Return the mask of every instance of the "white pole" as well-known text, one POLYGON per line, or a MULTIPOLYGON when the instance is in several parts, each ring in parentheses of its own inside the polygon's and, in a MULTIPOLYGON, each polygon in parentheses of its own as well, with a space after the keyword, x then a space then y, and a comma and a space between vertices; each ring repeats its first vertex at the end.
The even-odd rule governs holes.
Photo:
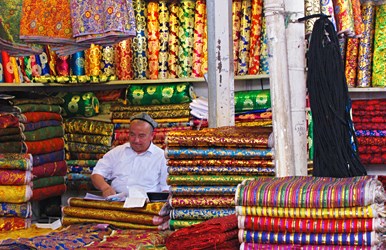
MULTIPOLYGON (((294 22, 290 21, 286 30, 287 44, 287 53, 290 89, 291 103, 291 109, 292 129, 294 148, 294 154, 295 174, 299 176, 303 176, 307 175, 307 136, 306 113, 306 84, 305 61, 305 30, 304 23, 294 22)), ((295 0, 285 0, 286 5, 285 6, 286 12, 290 20, 296 20, 299 18, 304 16, 304 2, 295 0)))
POLYGON ((234 119, 234 83, 232 31, 232 0, 208 0, 207 3, 208 51, 208 69, 207 80, 208 84, 209 122, 209 127, 233 126, 235 124, 234 119))
POLYGON ((283 0, 266 0, 264 4, 267 28, 270 81, 271 96, 273 120, 274 143, 276 174, 278 177, 295 175, 294 147, 292 131, 291 110, 289 80, 286 39, 284 15, 285 10, 283 0))

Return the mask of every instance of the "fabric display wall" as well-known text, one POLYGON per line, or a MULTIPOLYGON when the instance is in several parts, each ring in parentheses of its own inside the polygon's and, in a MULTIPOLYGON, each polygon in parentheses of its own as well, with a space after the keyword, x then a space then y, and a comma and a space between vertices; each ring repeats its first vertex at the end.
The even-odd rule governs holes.
MULTIPOLYGON (((202 77, 207 71, 207 29, 206 0, 158 1, 137 0, 120 2, 106 1, 102 4, 98 3, 76 4, 76 0, 66 1, 53 1, 50 5, 40 6, 32 1, 14 0, 12 4, 4 3, 0 5, 5 13, 13 13, 9 15, 0 15, 5 32, 0 34, 0 51, 4 52, 3 59, 5 82, 46 82, 73 83, 102 82, 117 79, 123 80, 138 79, 157 79, 202 77)), ((232 13, 235 75, 244 75, 269 74, 265 21, 262 0, 232 0, 232 13)))
POLYGON ((119 202, 87 200, 82 198, 77 198, 73 197, 68 199, 68 206, 64 206, 62 209, 62 223, 64 226, 73 224, 90 223, 98 223, 109 224, 118 228, 135 229, 164 230, 168 229, 169 225, 169 218, 170 208, 168 204, 164 202, 154 202, 146 203, 144 207, 136 208, 126 208, 123 206, 123 202, 119 202))
POLYGON ((32 155, 33 159, 33 167, 32 171, 33 177, 33 195, 31 198, 32 201, 39 201, 51 197, 59 196, 64 193, 66 189, 65 180, 66 169, 67 167, 64 158, 64 131, 62 123, 62 109, 63 99, 59 97, 53 97, 41 95, 36 93, 32 94, 26 93, 24 97, 22 93, 15 98, 8 101, 8 105, 14 109, 21 118, 23 132, 23 136, 25 148, 24 152, 32 155))
POLYGON ((114 126, 110 121, 99 121, 92 117, 90 118, 80 117, 64 118, 65 138, 65 145, 66 151, 65 158, 68 166, 67 173, 67 182, 68 190, 73 190, 77 191, 86 190, 93 190, 95 189, 92 184, 90 178, 93 168, 101 157, 102 158, 105 153, 111 149, 114 126))
POLYGON ((235 197, 239 231, 238 237, 241 244, 240 249, 296 249, 336 249, 383 249, 384 235, 385 231, 384 204, 386 197, 385 191, 380 181, 373 177, 367 176, 343 178, 295 176, 291 177, 263 178, 259 177, 254 180, 246 180, 237 186, 235 197))
MULTIPOLYGON (((24 153, 0 153, 0 207, 1 205, 0 214, 0 232, 29 228, 31 224, 32 212, 31 203, 30 201, 32 197, 32 155, 24 153)), ((3 125, 5 125, 0 115, 1 125, 2 125, 0 131, 4 129, 3 125)))
POLYGON ((172 207, 170 225, 170 229, 178 229, 210 219, 234 214, 234 196, 237 184, 246 179, 252 179, 258 176, 274 176, 275 172, 273 160, 272 145, 269 138, 272 132, 272 128, 244 127, 222 127, 220 128, 206 128, 202 130, 180 131, 172 131, 167 134, 165 151, 169 173, 167 182, 171 187, 172 196, 169 201, 172 207))
POLYGON ((358 152, 362 163, 367 165, 372 164, 386 164, 386 99, 366 99, 362 100, 352 100, 352 114, 358 142, 358 152))
POLYGON ((195 96, 191 83, 166 83, 156 85, 130 85, 126 91, 126 98, 125 103, 117 104, 111 107, 111 119, 115 126, 114 135, 114 146, 128 142, 129 136, 129 131, 130 117, 141 112, 146 112, 158 123, 158 127, 154 129, 155 134, 152 142, 162 148, 166 147, 164 142, 166 134, 170 131, 183 130, 192 130, 192 125, 189 104, 195 96))
MULTIPOLYGON (((271 105, 270 90, 251 90, 249 91, 236 91, 234 96, 235 102, 235 126, 240 127, 244 126, 253 127, 267 127, 272 126, 272 118, 271 105)), ((203 97, 199 97, 192 100, 190 104, 191 112, 193 119, 193 123, 194 129, 198 129, 208 127, 208 99, 203 97)))

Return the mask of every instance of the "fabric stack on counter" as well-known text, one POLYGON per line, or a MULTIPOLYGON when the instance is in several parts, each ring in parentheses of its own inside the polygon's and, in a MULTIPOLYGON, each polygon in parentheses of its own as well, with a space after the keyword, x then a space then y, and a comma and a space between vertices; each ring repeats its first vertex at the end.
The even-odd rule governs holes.
POLYGON ((42 200, 51 197, 59 196, 64 193, 66 189, 65 180, 65 172, 66 164, 64 160, 64 131, 62 123, 63 119, 61 113, 64 100, 60 97, 44 96, 36 94, 32 96, 27 93, 26 96, 20 96, 9 100, 9 104, 15 109, 19 111, 21 119, 26 148, 25 152, 31 154, 33 158, 33 195, 31 200, 36 201, 42 200), (54 174, 47 174, 49 172, 54 174))
MULTIPOLYGON (((258 126, 263 127, 272 126, 272 118, 271 105, 270 90, 252 90, 248 91, 235 91, 235 126, 239 127, 244 126, 258 126)), ((193 122, 195 129, 200 129, 208 126, 208 102, 207 98, 201 97, 193 99, 190 105, 191 111, 193 118, 193 122)))
POLYGON ((352 113, 355 131, 356 135, 357 135, 359 156, 363 164, 386 164, 386 99, 373 99, 369 100, 352 100, 352 113))
POLYGON ((64 120, 66 148, 66 159, 68 167, 67 180, 68 189, 77 191, 84 190, 93 190, 94 188, 91 183, 90 178, 93 168, 101 157, 102 158, 105 153, 111 149, 114 126, 110 121, 99 121, 92 118, 68 118, 64 120))
POLYGON ((99 115, 97 116, 105 116, 111 118, 111 107, 120 103, 124 97, 124 89, 118 89, 116 90, 106 90, 94 91, 95 95, 99 102, 99 115))
POLYGON ((0 195, 0 232, 21 229, 30 227, 32 214, 30 199, 32 198, 32 171, 32 154, 5 153, 0 155, 0 195))
POLYGON ((0 108, 0 153, 26 153, 26 146, 24 142, 25 137, 22 132, 24 128, 20 121, 21 117, 20 116, 20 112, 18 111, 13 112, 14 108, 10 106, 5 105, 1 105, 0 108))
POLYGON ((68 206, 64 206, 62 209, 62 223, 64 226, 73 224, 84 223, 98 223, 109 224, 116 227, 128 229, 139 229, 166 230, 169 226, 169 218, 170 208, 167 202, 158 202, 146 203, 144 207, 136 208, 124 208, 124 202, 87 200, 82 198, 77 198, 73 197, 68 199, 68 206))
POLYGON ((179 130, 192 130, 189 103, 195 97, 191 83, 167 83, 169 84, 151 85, 132 85, 127 88, 126 95, 126 100, 127 104, 117 104, 111 107, 111 113, 112 121, 115 125, 114 138, 114 146, 123 144, 128 141, 129 135, 129 131, 130 117, 136 114, 143 112, 148 114, 158 123, 158 127, 154 130, 155 134, 152 142, 162 148, 165 147, 164 141, 167 132, 179 130))
POLYGON ((240 250, 262 249, 382 249, 385 241, 386 223, 384 216, 386 196, 383 186, 376 178, 369 176, 342 178, 299 176, 268 178, 261 177, 254 180, 246 180, 237 186, 235 198, 238 219, 240 250))
POLYGON ((170 225, 171 229, 178 229, 210 219, 234 214, 234 196, 237 184, 246 179, 252 179, 258 176, 275 176, 271 138, 272 128, 246 127, 221 127, 219 128, 206 128, 202 130, 182 131, 175 131, 167 133, 165 154, 166 154, 169 175, 167 181, 171 188, 172 195, 170 202, 172 208, 170 225))

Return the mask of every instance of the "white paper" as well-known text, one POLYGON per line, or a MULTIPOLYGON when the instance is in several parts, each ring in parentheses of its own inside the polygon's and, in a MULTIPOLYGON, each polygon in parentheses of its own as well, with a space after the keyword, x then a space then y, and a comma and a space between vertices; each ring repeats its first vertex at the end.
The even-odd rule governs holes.
POLYGON ((128 190, 128 197, 126 197, 123 207, 128 208, 143 207, 148 199, 148 197, 145 191, 143 190, 132 187, 131 186, 128 190))
POLYGON ((102 196, 101 196, 89 193, 86 193, 85 197, 84 198, 84 199, 93 200, 107 200, 102 196))
POLYGON ((61 221, 60 219, 57 220, 51 223, 35 223, 36 227, 41 228, 46 228, 50 229, 55 230, 61 227, 62 226, 61 221))

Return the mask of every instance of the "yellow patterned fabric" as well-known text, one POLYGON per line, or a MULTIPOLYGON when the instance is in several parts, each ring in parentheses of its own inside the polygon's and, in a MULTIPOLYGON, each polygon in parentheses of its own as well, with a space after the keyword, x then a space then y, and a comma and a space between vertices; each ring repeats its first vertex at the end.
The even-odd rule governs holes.
POLYGON ((75 133, 88 134, 94 134, 110 136, 113 134, 114 126, 112 123, 106 122, 76 118, 72 118, 70 119, 66 119, 64 122, 65 132, 68 133, 72 133, 77 134, 75 133))
POLYGON ((32 190, 30 186, 28 185, 21 185, 17 186, 11 185, 0 185, 0 202, 18 203, 22 203, 28 201, 32 198, 32 190))
POLYGON ((155 226, 136 224, 132 223, 115 221, 100 219, 94 219, 75 217, 70 217, 66 216, 62 218, 62 226, 66 226, 74 224, 87 223, 92 223, 109 224, 116 227, 130 229, 148 229, 155 230, 159 229, 159 226, 155 226))

